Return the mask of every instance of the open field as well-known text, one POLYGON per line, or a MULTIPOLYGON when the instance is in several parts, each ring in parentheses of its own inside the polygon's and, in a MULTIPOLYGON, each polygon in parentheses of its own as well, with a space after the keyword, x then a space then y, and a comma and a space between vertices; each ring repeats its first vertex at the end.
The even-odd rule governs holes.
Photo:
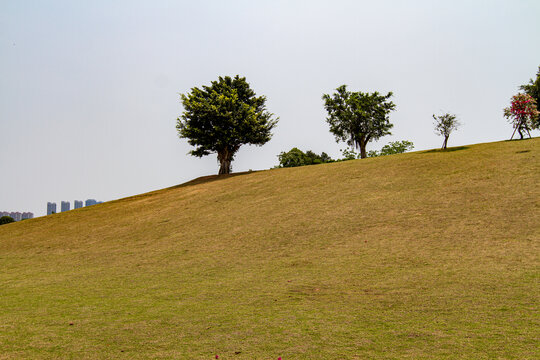
POLYGON ((538 359, 540 334, 540 138, 529 140, 471 145, 446 152, 426 151, 337 163, 205 178, 171 188, 0 227, 0 359, 72 358, 77 359, 213 359, 217 353, 221 359, 411 359, 538 359))

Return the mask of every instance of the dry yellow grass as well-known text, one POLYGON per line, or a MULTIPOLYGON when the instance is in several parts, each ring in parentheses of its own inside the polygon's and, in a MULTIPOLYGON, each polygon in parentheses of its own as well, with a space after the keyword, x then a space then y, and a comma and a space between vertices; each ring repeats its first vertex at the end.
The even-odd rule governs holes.
POLYGON ((447 151, 419 152, 354 161, 200 179, 176 187, 0 227, 0 359, 41 358, 212 359, 216 353, 223 359, 415 359, 539 359, 539 334, 540 138, 530 140, 481 144, 447 151))

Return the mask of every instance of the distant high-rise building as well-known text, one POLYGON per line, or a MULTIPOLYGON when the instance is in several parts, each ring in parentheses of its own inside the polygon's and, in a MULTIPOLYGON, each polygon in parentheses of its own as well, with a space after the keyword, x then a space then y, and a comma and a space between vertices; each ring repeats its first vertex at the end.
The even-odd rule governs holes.
POLYGON ((68 201, 61 201, 61 212, 69 211, 70 209, 70 202, 68 201))
POLYGON ((47 205, 47 215, 52 215, 50 214, 56 213, 56 203, 52 202, 48 202, 47 205))
POLYGON ((33 214, 32 212, 24 212, 22 213, 22 217, 23 221, 25 219, 32 219, 34 215, 33 214))
POLYGON ((89 206, 97 204, 97 201, 94 199, 87 199, 85 202, 85 206, 89 206))
POLYGON ((79 200, 74 200, 74 209, 82 208, 83 206, 83 201, 79 200))
POLYGON ((15 221, 19 221, 22 220, 22 214, 19 212, 11 212, 10 215, 15 221))

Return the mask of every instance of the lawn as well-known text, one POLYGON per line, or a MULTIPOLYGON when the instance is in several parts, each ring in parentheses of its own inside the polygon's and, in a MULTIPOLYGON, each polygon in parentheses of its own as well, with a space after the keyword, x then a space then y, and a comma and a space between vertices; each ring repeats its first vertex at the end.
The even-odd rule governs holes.
POLYGON ((41 359, 62 358, 85 359, 215 359, 302 359, 538 359, 540 331, 540 138, 480 144, 440 151, 425 151, 328 164, 202 178, 175 187, 71 211, 0 226, 0 359, 41 359))

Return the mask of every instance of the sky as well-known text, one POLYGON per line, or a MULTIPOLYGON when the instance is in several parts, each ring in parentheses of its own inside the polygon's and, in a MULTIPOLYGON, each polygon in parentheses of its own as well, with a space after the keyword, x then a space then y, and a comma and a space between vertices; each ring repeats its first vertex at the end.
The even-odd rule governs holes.
POLYGON ((346 144, 336 142, 329 130, 321 97, 345 83, 351 91, 392 93, 396 109, 390 116, 392 134, 368 145, 368 150, 376 150, 391 141, 412 140, 416 150, 439 148, 443 139, 434 133, 432 114, 455 113, 462 125, 450 138, 449 147, 504 140, 511 137, 512 128, 501 112, 521 85, 535 77, 540 61, 540 2, 536 0, 400 1, 294 0, 136 1, 132 0, 56 1, 0 0, 0 211, 31 211, 36 216, 46 215, 46 202, 74 201, 91 198, 107 201, 176 185, 204 175, 217 174, 218 166, 215 154, 200 159, 187 154, 192 148, 176 134, 176 119, 183 111, 179 96, 223 76, 243 75, 257 94, 267 96, 267 109, 280 119, 271 141, 261 147, 244 145, 235 156, 233 171, 270 169, 278 164, 277 154, 295 147, 339 157, 346 144))

